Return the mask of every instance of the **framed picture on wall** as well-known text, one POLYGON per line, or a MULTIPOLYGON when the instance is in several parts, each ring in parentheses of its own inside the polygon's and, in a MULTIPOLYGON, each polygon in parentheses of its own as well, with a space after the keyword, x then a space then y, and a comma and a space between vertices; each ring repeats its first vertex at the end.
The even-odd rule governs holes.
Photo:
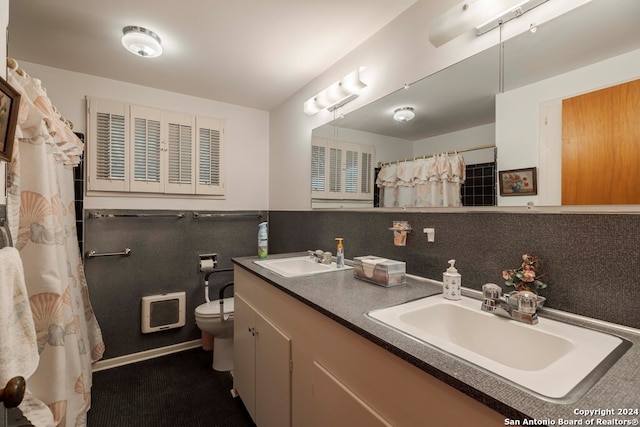
POLYGON ((12 152, 20 102, 20 94, 3 79, 0 76, 0 160, 11 161, 12 152))
POLYGON ((536 167, 530 168, 518 169, 499 171, 499 186, 500 196, 516 196, 537 195, 536 167))

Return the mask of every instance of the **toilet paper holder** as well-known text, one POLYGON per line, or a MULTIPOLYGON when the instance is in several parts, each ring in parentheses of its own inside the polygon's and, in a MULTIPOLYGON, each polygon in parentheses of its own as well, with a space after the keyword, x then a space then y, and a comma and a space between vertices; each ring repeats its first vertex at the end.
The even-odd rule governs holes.
POLYGON ((218 262, 217 259, 218 253, 211 253, 207 254, 199 254, 199 271, 204 272, 209 272, 213 271, 216 267, 218 262))

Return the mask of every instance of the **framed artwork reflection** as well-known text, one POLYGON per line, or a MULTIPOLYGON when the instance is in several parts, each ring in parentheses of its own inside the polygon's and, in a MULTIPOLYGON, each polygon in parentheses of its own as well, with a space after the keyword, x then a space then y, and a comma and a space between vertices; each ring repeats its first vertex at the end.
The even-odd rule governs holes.
POLYGON ((516 169, 511 170, 499 171, 499 186, 500 196, 518 196, 537 195, 537 181, 536 174, 537 168, 533 167, 532 168, 516 169))
POLYGON ((0 160, 4 160, 10 163, 13 147, 21 95, 3 79, 0 76, 0 160))

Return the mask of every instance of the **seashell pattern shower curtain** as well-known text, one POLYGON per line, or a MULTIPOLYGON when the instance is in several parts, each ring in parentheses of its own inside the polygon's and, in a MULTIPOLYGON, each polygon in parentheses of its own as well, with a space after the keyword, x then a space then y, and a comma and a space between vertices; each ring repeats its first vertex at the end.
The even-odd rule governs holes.
POLYGON ((27 381, 28 390, 52 411, 55 426, 86 426, 86 413, 90 407, 91 363, 101 358, 104 351, 102 335, 91 305, 76 233, 73 178, 72 168, 80 162, 83 144, 52 105, 40 81, 29 76, 16 65, 8 70, 8 82, 23 95, 12 160, 8 167, 8 187, 7 216, 13 239, 22 259, 27 290, 34 319, 40 361, 37 370, 27 381))

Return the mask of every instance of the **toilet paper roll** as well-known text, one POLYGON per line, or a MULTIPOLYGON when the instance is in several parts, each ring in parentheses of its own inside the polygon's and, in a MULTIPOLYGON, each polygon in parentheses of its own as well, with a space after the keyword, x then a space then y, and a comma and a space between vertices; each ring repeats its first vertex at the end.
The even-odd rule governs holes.
POLYGON ((215 263, 214 263, 213 259, 201 259, 200 262, 200 271, 204 272, 213 271, 215 267, 215 263))

